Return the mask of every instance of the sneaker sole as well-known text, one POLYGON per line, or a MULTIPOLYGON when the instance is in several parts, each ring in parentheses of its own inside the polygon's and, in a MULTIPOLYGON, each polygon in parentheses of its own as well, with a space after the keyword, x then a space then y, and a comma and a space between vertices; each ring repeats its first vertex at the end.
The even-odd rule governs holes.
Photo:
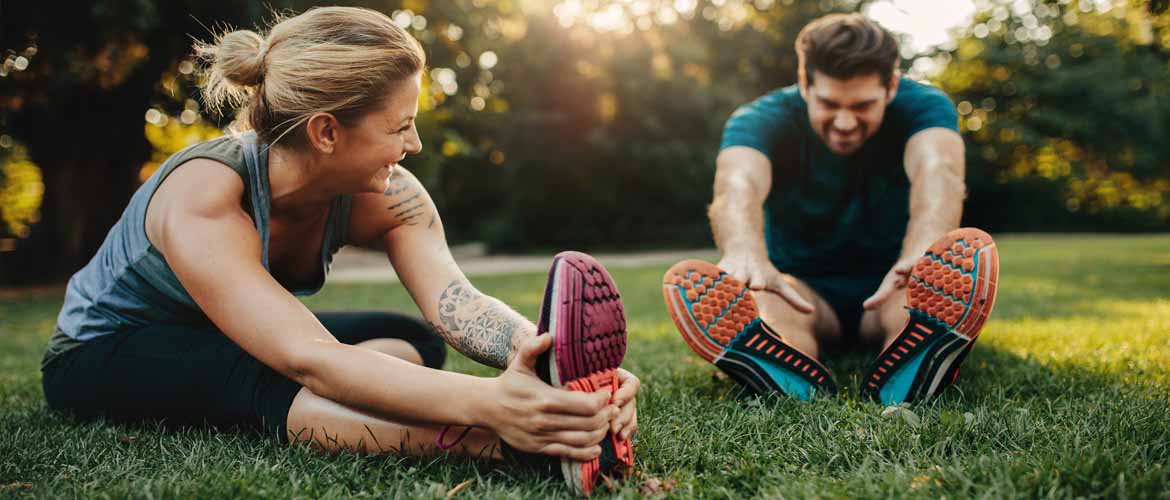
POLYGON ((714 265, 703 261, 686 260, 671 267, 663 277, 663 294, 667 309, 682 337, 696 354, 715 365, 741 384, 760 394, 778 392, 804 400, 811 399, 816 392, 836 393, 837 387, 831 374, 820 362, 787 343, 761 320, 754 297, 743 284, 714 265))
POLYGON ((927 399, 938 394, 956 380, 959 367, 974 344, 994 306, 998 277, 998 256, 996 246, 989 234, 974 228, 963 228, 952 231, 932 245, 912 270, 907 285, 907 306, 910 316, 900 335, 876 360, 863 382, 862 394, 888 405, 927 399))
MULTIPOLYGON (((625 313, 616 284, 601 264, 586 254, 571 251, 558 254, 554 259, 538 324, 554 337, 553 355, 549 367, 551 383, 556 387, 580 392, 615 391, 619 385, 617 370, 624 358, 627 346, 625 313)), ((562 458, 561 467, 567 486, 577 494, 590 495, 601 474, 599 458, 584 462, 562 458)), ((607 433, 604 439, 610 439, 623 474, 634 467, 631 441, 607 433)))

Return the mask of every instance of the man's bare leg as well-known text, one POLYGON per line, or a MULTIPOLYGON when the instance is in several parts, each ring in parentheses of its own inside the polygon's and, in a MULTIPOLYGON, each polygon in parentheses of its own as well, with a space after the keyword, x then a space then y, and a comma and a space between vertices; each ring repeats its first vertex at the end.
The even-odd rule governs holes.
POLYGON ((905 289, 901 289, 881 305, 878 309, 867 311, 863 314, 859 327, 859 331, 863 344, 875 346, 880 345, 883 351, 896 339, 906 325, 909 315, 906 309, 907 299, 905 289))
POLYGON ((831 342, 839 338, 841 334, 841 326, 835 313, 826 301, 805 283, 786 274, 783 278, 807 301, 815 307, 814 312, 806 314, 796 310, 790 303, 774 293, 766 291, 752 292, 759 307, 761 319, 784 337, 785 341, 811 357, 819 359, 820 343, 831 342))
POLYGON ((993 306, 998 276, 998 258, 993 240, 983 231, 973 228, 961 228, 951 232, 931 245, 925 256, 904 266, 901 272, 906 277, 895 281, 888 276, 883 283, 885 302, 880 303, 876 318, 866 317, 866 333, 882 337, 885 346, 864 380, 863 395, 879 399, 886 405, 931 398, 954 382, 959 365, 979 334, 993 306), (909 303, 915 311, 912 317, 905 309, 897 310, 909 303))
POLYGON ((720 266, 697 260, 684 260, 668 269, 663 278, 663 294, 666 307, 685 342, 698 355, 721 369, 740 383, 757 393, 780 393, 806 401, 816 394, 831 394, 838 390, 831 372, 817 359, 820 342, 840 335, 839 321, 827 303, 806 285, 776 272, 771 287, 749 293, 741 280, 730 275, 720 266))

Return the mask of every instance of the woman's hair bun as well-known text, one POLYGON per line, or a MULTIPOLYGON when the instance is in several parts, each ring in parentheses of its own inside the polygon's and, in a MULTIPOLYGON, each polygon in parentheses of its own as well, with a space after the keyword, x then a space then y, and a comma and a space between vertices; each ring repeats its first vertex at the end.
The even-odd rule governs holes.
POLYGON ((264 81, 265 67, 265 56, 267 52, 267 43, 265 39, 255 32, 248 30, 239 30, 225 33, 219 38, 215 53, 213 65, 219 68, 224 79, 231 83, 239 86, 252 87, 260 85, 264 81))

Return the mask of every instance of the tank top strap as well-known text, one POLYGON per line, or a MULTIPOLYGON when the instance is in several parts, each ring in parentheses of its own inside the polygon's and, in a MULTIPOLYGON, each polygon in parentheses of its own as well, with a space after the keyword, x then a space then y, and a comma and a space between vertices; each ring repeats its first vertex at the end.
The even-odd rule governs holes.
POLYGON ((260 143, 256 140, 253 133, 251 137, 245 136, 241 140, 244 150, 244 161, 247 174, 244 181, 248 191, 245 196, 250 205, 253 218, 262 243, 262 266, 269 271, 268 253, 269 245, 270 198, 270 187, 268 181, 268 146, 260 143))

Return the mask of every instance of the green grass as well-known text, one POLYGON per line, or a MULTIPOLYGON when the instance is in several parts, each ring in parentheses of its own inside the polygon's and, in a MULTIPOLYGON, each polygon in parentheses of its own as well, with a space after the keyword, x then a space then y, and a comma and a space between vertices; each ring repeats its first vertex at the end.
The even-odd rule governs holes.
MULTIPOLYGON (((641 430, 635 438, 639 475, 616 494, 633 498, 648 477, 672 483, 678 497, 1038 497, 1170 497, 1170 236, 1100 236, 1011 236, 1000 238, 1001 283, 996 310, 956 387, 936 401, 911 407, 921 422, 916 427, 897 415, 883 417, 881 405, 860 401, 855 393, 869 354, 827 360, 844 386, 842 396, 803 403, 785 399, 748 397, 691 353, 676 333, 661 303, 659 267, 614 271, 628 310, 631 342, 626 366, 646 383, 639 402, 641 430)), ((441 457, 422 460, 348 455, 330 456, 253 437, 201 429, 163 430, 156 424, 123 425, 75 422, 46 410, 39 384, 39 358, 61 302, 61 288, 0 295, 0 496, 139 497, 436 497, 468 478, 476 481, 461 494, 468 497, 565 496, 560 483, 494 464, 441 457)), ((414 308, 399 285, 331 286, 307 302, 315 309, 414 308)), ((476 279, 477 286, 535 317, 543 274, 476 279)), ((490 375, 490 371, 454 355, 450 369, 490 375)))

